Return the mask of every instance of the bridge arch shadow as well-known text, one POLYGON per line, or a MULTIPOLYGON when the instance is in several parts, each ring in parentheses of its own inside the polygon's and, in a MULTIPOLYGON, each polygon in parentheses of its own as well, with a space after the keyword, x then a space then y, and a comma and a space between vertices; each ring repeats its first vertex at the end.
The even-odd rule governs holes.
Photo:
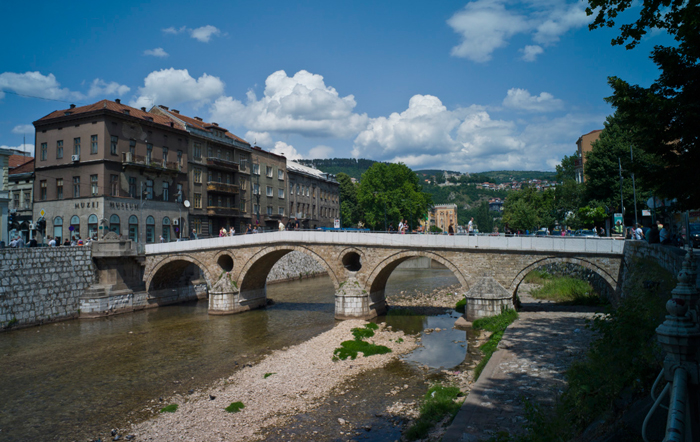
POLYGON ((238 277, 238 285, 242 301, 262 298, 266 297, 266 288, 267 278, 271 270, 278 261, 284 256, 293 251, 297 251, 303 253, 312 258, 318 263, 325 268, 336 290, 338 289, 340 283, 334 270, 321 256, 307 248, 302 246, 283 245, 265 248, 259 251, 252 256, 241 270, 238 277))
POLYGON ((530 264, 521 270, 512 281, 508 288, 513 294, 513 299, 517 296, 518 290, 522 282, 529 273, 536 270, 544 268, 549 265, 553 265, 571 264, 591 271, 595 277, 595 281, 590 281, 594 288, 598 289, 601 295, 612 301, 617 285, 617 280, 605 270, 594 263, 584 259, 576 258, 568 258, 548 257, 536 261, 530 264))
POLYGON ((152 304, 164 305, 207 297, 207 287, 211 287, 214 280, 207 267, 197 259, 189 256, 175 256, 164 259, 155 266, 147 278, 146 283, 148 294, 148 302, 152 304))
POLYGON ((469 285, 467 281, 467 277, 451 262, 438 254, 432 252, 410 251, 402 251, 385 258, 370 272, 366 286, 369 287, 369 298, 370 311, 375 311, 379 315, 386 313, 386 296, 385 292, 387 282, 393 271, 402 263, 412 258, 422 257, 426 257, 436 261, 445 266, 458 280, 462 287, 463 291, 469 290, 469 285))

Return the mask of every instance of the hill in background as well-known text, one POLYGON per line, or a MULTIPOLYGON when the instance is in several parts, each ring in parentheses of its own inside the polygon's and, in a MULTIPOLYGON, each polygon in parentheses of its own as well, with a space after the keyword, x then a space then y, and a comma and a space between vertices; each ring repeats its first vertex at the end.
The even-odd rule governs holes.
POLYGON ((335 158, 331 159, 314 159, 308 160, 304 159, 295 161, 301 164, 316 168, 324 172, 336 175, 341 172, 359 180, 360 180, 362 174, 372 166, 376 161, 364 159, 344 158, 335 158))

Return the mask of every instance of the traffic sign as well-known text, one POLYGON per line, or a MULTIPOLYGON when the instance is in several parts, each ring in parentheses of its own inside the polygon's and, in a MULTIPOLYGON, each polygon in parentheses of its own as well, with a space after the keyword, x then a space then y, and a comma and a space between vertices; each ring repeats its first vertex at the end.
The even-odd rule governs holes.
POLYGON ((43 217, 47 214, 46 213, 43 209, 40 211, 40 216, 43 217))
POLYGON ((70 225, 72 226, 69 226, 69 231, 71 231, 71 232, 75 229, 74 226, 70 225))

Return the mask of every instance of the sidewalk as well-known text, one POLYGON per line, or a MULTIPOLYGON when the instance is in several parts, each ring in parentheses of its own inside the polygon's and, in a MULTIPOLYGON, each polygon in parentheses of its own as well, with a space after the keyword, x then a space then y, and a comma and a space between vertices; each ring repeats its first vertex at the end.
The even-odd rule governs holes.
POLYGON ((459 412, 443 438, 443 442, 476 441, 487 439, 501 430, 512 434, 520 432, 524 420, 524 400, 552 405, 565 386, 564 372, 572 362, 585 356, 592 334, 585 326, 585 320, 593 317, 594 308, 579 306, 562 306, 544 301, 536 301, 526 293, 521 295, 522 309, 519 313, 519 319, 509 326, 495 352, 464 402, 459 412))

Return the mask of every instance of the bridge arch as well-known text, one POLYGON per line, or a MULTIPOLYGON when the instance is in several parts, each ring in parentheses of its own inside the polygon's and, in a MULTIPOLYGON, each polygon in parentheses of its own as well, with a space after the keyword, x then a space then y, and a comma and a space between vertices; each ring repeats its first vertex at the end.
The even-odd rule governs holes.
POLYGON ((615 289, 618 281, 604 269, 593 262, 582 258, 564 257, 547 257, 535 261, 529 264, 518 273, 508 286, 508 290, 512 292, 515 297, 517 290, 527 274, 537 269, 545 266, 549 264, 566 263, 574 264, 590 270, 601 278, 605 283, 607 289, 611 295, 615 293, 615 289))
POLYGON ((181 275, 189 265, 194 265, 199 269, 207 283, 209 289, 215 281, 207 266, 199 260, 189 255, 176 255, 164 259, 156 264, 152 269, 146 278, 146 287, 149 292, 162 289, 167 287, 167 283, 173 281, 172 274, 181 275))
POLYGON ((332 266, 320 255, 306 247, 290 245, 279 245, 281 246, 268 247, 259 251, 252 256, 238 274, 237 283, 240 288, 241 294, 247 292, 264 290, 266 285, 267 276, 274 265, 285 255, 293 251, 299 251, 311 257, 325 268, 336 290, 340 287, 340 282, 332 266))
POLYGON ((384 311, 386 303, 385 294, 386 284, 391 274, 400 264, 409 259, 419 257, 426 257, 436 261, 442 264, 449 269, 458 280, 465 291, 469 289, 469 285, 465 276, 460 269, 447 259, 433 252, 415 251, 402 251, 386 257, 370 272, 366 285, 368 289, 370 298, 370 308, 374 308, 378 311, 384 311))

